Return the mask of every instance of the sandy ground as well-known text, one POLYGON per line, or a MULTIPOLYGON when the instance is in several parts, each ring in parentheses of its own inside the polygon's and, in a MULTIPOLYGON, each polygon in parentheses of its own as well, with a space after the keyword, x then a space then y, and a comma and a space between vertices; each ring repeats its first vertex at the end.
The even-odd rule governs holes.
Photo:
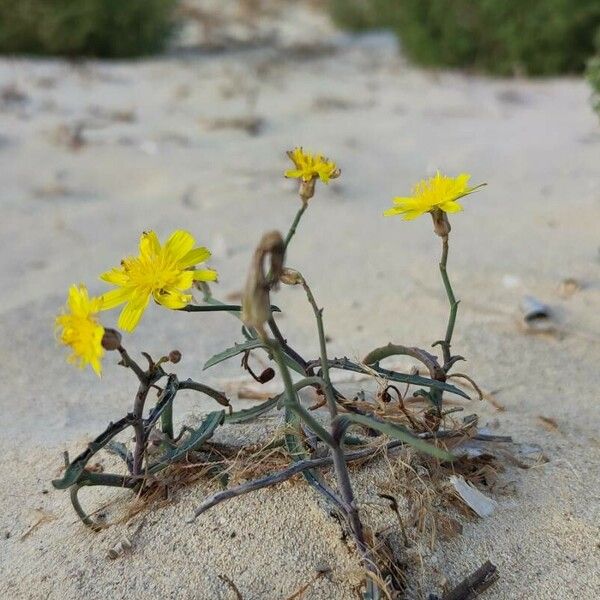
MULTIPOLYGON (((66 494, 52 490, 50 480, 59 473, 64 448, 74 453, 128 407, 136 384, 109 356, 102 380, 68 367, 52 336, 52 321, 71 282, 86 282, 94 293, 104 289, 95 276, 135 249, 138 233, 151 227, 162 235, 183 226, 212 249, 221 281, 216 292, 222 297, 240 291, 252 247, 265 229, 288 227, 297 207, 293 185, 282 178, 286 149, 298 144, 328 153, 343 169, 342 179, 317 192, 287 259, 306 275, 323 307, 333 354, 357 357, 387 341, 425 346, 441 335, 448 310, 435 267, 439 248, 427 218, 410 224, 380 217, 392 196, 405 194, 413 182, 439 168, 452 173, 467 170, 489 187, 464 201, 468 210, 454 218, 450 268, 460 303, 455 350, 469 359, 466 368, 506 409, 473 402, 467 406, 500 433, 542 446, 550 462, 526 471, 508 470, 502 481, 514 491, 497 495, 498 510, 485 520, 465 520, 463 534, 426 552, 423 570, 411 593, 416 598, 461 578, 488 558, 498 566, 502 577, 486 598, 591 599, 599 588, 598 396, 600 348, 600 128, 587 103, 588 87, 579 78, 538 81, 498 81, 464 75, 422 72, 406 65, 388 36, 349 38, 336 33, 321 16, 308 11, 304 36, 261 40, 253 48, 191 50, 196 38, 167 58, 122 63, 0 60, 0 207, 0 358, 4 375, 0 401, 4 417, 0 471, 0 596, 4 598, 235 598, 220 574, 233 579, 244 599, 287 599, 324 566, 333 569, 305 592, 304 599, 350 599, 356 597, 357 559, 340 539, 339 528, 303 483, 287 484, 217 507, 192 525, 184 521, 211 486, 203 484, 181 493, 174 504, 150 513, 138 533, 119 525, 94 535, 77 522, 66 494), (556 329, 551 335, 527 335, 517 326, 519 301, 529 293, 550 305, 556 329), (133 536, 133 551, 112 562, 105 554, 124 535, 133 536), (559 290, 564 278, 575 278, 580 288, 567 298, 559 290), (539 416, 556 420, 549 430, 539 416)), ((177 346, 185 355, 176 372, 197 377, 205 359, 240 337, 237 323, 228 316, 174 314, 151 307, 143 325, 126 340, 129 350, 159 354, 177 346)), ((279 295, 282 328, 303 354, 316 355, 311 315, 301 293, 287 289, 279 295)), ((386 467, 379 464, 359 477, 360 502, 375 515, 386 467)), ((208 372, 206 381, 217 386, 238 375, 236 360, 208 372)), ((182 408, 197 414, 214 406, 189 397, 182 408)))

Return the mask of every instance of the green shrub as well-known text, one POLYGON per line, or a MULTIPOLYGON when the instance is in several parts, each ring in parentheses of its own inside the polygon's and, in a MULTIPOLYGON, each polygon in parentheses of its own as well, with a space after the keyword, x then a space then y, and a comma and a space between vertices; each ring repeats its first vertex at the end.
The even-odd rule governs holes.
POLYGON ((582 71, 589 56, 593 53, 595 32, 600 24, 600 2, 596 0, 329 0, 333 16, 341 25, 355 30, 376 27, 389 27, 398 32, 405 53, 420 64, 435 66, 466 67, 502 75, 518 73, 541 75, 582 71))
POLYGON ((592 88, 592 105, 594 109, 600 117, 600 54, 598 54, 589 61, 586 73, 587 74, 587 78, 592 88))
POLYGON ((176 0, 0 0, 0 52, 71 56, 124 57, 153 53, 162 49, 173 30, 176 0))
POLYGON ((600 29, 599 27, 596 37, 596 54, 588 62, 586 70, 586 77, 592 89, 592 93, 591 100, 593 108, 597 113, 600 118, 600 29))

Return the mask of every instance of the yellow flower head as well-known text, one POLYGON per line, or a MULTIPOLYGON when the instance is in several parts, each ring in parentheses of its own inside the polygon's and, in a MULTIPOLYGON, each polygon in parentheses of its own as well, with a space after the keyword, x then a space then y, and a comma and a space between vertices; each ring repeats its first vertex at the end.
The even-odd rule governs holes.
POLYGON ((192 296, 188 292, 195 281, 217 281, 217 272, 211 269, 190 269, 194 266, 207 260, 212 255, 207 248, 195 246, 195 241, 192 235, 184 230, 174 231, 163 246, 153 231, 145 232, 141 235, 139 246, 139 256, 123 258, 120 268, 115 268, 101 275, 101 279, 118 287, 102 295, 102 311, 126 303, 118 320, 119 327, 126 331, 134 331, 152 296, 157 303, 171 309, 180 309, 190 303, 192 296))
POLYGON ((69 290, 66 312, 56 317, 55 321, 57 329, 61 329, 59 336, 59 341, 72 349, 72 353, 68 358, 68 362, 83 368, 89 364, 97 375, 101 375, 101 362, 104 352, 102 341, 105 329, 96 318, 101 306, 101 300, 97 298, 90 298, 84 285, 72 285, 69 290))
POLYGON ((340 171, 334 162, 329 160, 319 153, 315 155, 303 151, 302 147, 297 147, 293 150, 286 153, 294 164, 295 168, 285 171, 285 177, 290 178, 301 178, 305 183, 319 178, 325 185, 332 179, 339 177, 340 171))
POLYGON ((473 187, 468 187, 468 183, 471 177, 469 174, 463 173, 454 178, 443 175, 438 171, 435 176, 421 181, 414 186, 411 197, 397 197, 393 199, 394 206, 384 212, 384 216, 403 215, 404 220, 412 220, 428 212, 438 209, 447 213, 453 213, 464 210, 457 200, 473 192, 484 184, 473 187))

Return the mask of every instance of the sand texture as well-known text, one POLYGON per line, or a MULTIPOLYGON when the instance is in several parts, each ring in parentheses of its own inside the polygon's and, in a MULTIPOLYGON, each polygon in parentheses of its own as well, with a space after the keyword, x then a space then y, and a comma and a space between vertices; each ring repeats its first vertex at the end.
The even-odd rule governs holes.
MULTIPOLYGON (((129 409, 136 381, 108 355, 102 380, 68 366, 53 337, 52 323, 71 282, 86 282, 93 294, 105 289, 96 276, 133 251, 141 231, 154 228, 162 237, 175 228, 186 228, 213 251, 211 263, 221 274, 215 293, 224 298, 241 290, 252 250, 263 230, 288 227, 297 208, 294 183, 284 180, 285 150, 297 145, 325 152, 342 166, 342 178, 317 192, 291 247, 287 262, 304 273, 324 309, 331 354, 356 358, 389 341, 426 347, 445 329, 447 302, 437 271, 439 245, 426 218, 410 223, 380 216, 394 195, 407 195, 413 182, 439 168, 452 174, 467 170, 488 188, 464 200, 466 211, 454 217, 449 268, 460 305, 454 348, 469 361, 459 368, 471 374, 505 409, 476 401, 464 405, 497 433, 541 447, 549 460, 525 471, 509 465, 494 496, 498 509, 487 519, 461 518, 463 533, 430 549, 422 539, 423 569, 414 568, 409 598, 420 598, 462 578, 488 558, 498 566, 501 579, 484 598, 592 599, 600 588, 598 573, 600 328, 600 126, 588 105, 588 87, 578 78, 538 81, 489 79, 461 74, 422 72, 407 64, 388 35, 351 37, 337 33, 321 15, 307 8, 302 17, 307 36, 260 34, 258 43, 220 49, 214 34, 208 50, 196 30, 186 30, 186 44, 163 58, 118 63, 0 59, 0 274, 0 350, 3 433, 0 439, 0 597, 62 600, 111 598, 234 599, 236 594, 220 576, 230 577, 246 600, 285 600, 314 578, 317 569, 332 569, 306 589, 304 600, 351 600, 360 581, 358 560, 312 490, 300 479, 220 505, 188 525, 192 510, 215 485, 205 481, 177 493, 172 503, 95 534, 78 523, 66 493, 53 490, 49 481, 60 473, 64 449, 75 455, 98 432, 129 409), (531 334, 519 327, 519 302, 529 293, 551 307, 553 331, 531 334), (134 547, 115 561, 106 554, 125 535, 134 547), (568 277, 577 281, 576 290, 560 285, 568 277)), ((141 327, 126 339, 129 352, 159 355, 177 347, 184 355, 175 372, 221 387, 240 376, 237 359, 201 374, 204 360, 240 339, 239 323, 227 315, 177 314, 151 306, 141 327)), ((302 354, 318 355, 312 315, 301 292, 288 288, 277 294, 282 329, 302 354)), ((394 457, 354 473, 361 506, 374 526, 395 526, 379 494, 388 485, 394 457)), ((215 409, 210 402, 182 395, 182 415, 215 409)), ((242 438, 246 431, 231 425, 218 434, 224 439, 242 438)), ((273 416, 260 424, 267 436, 279 423, 273 416)), ((99 506, 105 497, 88 491, 86 503, 99 506)))

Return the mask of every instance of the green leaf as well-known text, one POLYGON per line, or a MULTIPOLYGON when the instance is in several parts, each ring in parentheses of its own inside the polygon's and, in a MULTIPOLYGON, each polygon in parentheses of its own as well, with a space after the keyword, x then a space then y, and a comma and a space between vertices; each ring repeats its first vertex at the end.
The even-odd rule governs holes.
POLYGON ((289 368, 298 374, 303 376, 306 375, 306 370, 298 363, 291 357, 284 353, 283 356, 284 361, 289 368))
POLYGON ((453 393, 470 400, 470 396, 460 389, 450 384, 421 376, 400 373, 375 366, 371 366, 367 368, 361 365, 354 363, 346 358, 334 359, 329 361, 330 368, 346 370, 359 373, 370 374, 374 371, 386 379, 393 381, 442 390, 453 393))
POLYGON ((225 422, 230 423, 243 423, 248 422, 266 413, 276 406, 280 396, 276 396, 258 405, 251 408, 232 412, 232 413, 225 416, 225 422))
POLYGON ((111 440, 106 446, 107 451, 118 456, 128 465, 131 459, 127 447, 124 443, 115 440, 111 440))
POLYGON ((149 468, 149 473, 153 474, 159 471, 183 457, 189 452, 196 450, 207 440, 213 435, 216 428, 224 422, 225 412, 224 410, 208 413, 204 420, 199 428, 194 430, 185 440, 181 445, 166 452, 160 460, 149 468))
POLYGON ((431 444, 426 441, 415 436, 403 427, 374 418, 370 416, 348 413, 339 418, 341 422, 350 422, 359 424, 377 430, 394 439, 404 442, 417 450, 433 456, 445 461, 452 461, 455 459, 454 455, 431 444))
POLYGON ((53 480, 52 483, 55 489, 66 489, 77 482, 84 472, 87 463, 96 453, 104 447, 119 433, 133 424, 132 416, 129 415, 116 422, 109 425, 106 430, 93 440, 83 452, 72 461, 66 469, 62 478, 53 480))
POLYGON ((211 357, 204 365, 203 370, 205 370, 219 363, 229 359, 246 351, 265 347, 261 340, 254 338, 242 343, 237 344, 211 357))

